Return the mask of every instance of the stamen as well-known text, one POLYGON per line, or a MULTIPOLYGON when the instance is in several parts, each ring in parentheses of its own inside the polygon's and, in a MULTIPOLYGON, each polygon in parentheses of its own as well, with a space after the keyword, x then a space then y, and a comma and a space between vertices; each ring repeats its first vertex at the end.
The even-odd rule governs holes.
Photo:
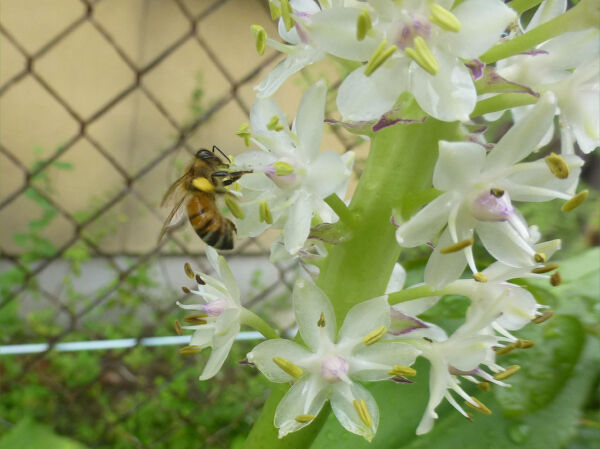
POLYGON ((279 122, 279 117, 275 114, 270 120, 266 126, 269 130, 278 132, 284 129, 283 124, 282 126, 279 122))
POLYGON ((461 31, 461 23, 456 16, 446 9, 439 5, 434 3, 435 4, 430 5, 430 11, 432 15, 429 19, 429 21, 435 23, 442 28, 448 31, 457 32, 461 31))
POLYGON ((250 132, 248 123, 242 123, 239 128, 238 130, 235 134, 240 137, 243 138, 245 146, 248 147, 250 146, 250 142, 251 134, 250 132))
POLYGON ((231 212, 233 216, 239 219, 244 219, 245 215, 242 209, 239 205, 233 198, 232 196, 226 194, 225 199, 225 203, 228 208, 231 212))
POLYGON ((196 274, 195 278, 196 282, 200 285, 204 285, 206 284, 204 280, 201 278, 199 274, 196 274))
POLYGON ((388 375, 392 376, 396 376, 411 377, 416 375, 417 371, 411 367, 399 365, 394 365, 390 371, 389 370, 388 375))
POLYGON ((179 352, 183 355, 187 355, 196 354, 202 352, 203 348, 202 348, 198 346, 193 346, 189 345, 191 346, 187 346, 180 348, 179 352))
POLYGON ((321 313, 320 317, 317 323, 317 326, 322 328, 325 327, 326 323, 324 313, 321 313))
POLYGON ((561 275, 559 271, 557 271, 551 275, 550 280, 550 284, 555 287, 556 287, 562 284, 562 279, 561 275))
POLYGON ((425 70, 432 75, 435 75, 439 70, 439 65, 433 54, 422 37, 418 36, 413 41, 415 48, 405 48, 405 54, 414 60, 425 70))
POLYGON ((535 318, 531 320, 533 323, 538 324, 542 323, 553 317, 554 313, 553 311, 549 310, 547 311, 535 318))
POLYGON ((365 71, 364 72, 366 76, 369 76, 387 60, 397 49, 396 45, 392 45, 386 48, 387 44, 387 40, 383 40, 379 45, 369 60, 365 67, 365 71))
POLYGON ((537 274, 543 274, 554 270, 560 267, 559 266, 558 264, 549 264, 544 266, 533 269, 531 272, 537 274))
POLYGON ((520 370, 520 366, 518 365, 511 365, 504 371, 496 374, 492 377, 497 380, 501 381, 506 379, 510 377, 516 373, 520 370))
POLYGON ((477 386, 481 391, 488 392, 490 391, 490 383, 486 381, 482 381, 477 384, 477 386))
POLYGON ((365 345, 368 346, 375 343, 383 337, 387 332, 387 328, 384 324, 378 328, 372 331, 365 336, 362 340, 365 345))
POLYGON ((471 402, 465 401, 465 404, 469 407, 479 412, 487 415, 491 415, 492 411, 476 398, 475 397, 471 397, 471 398, 477 405, 472 404, 471 402))
POLYGON ((353 400, 353 404, 357 412, 359 417, 364 424, 368 427, 372 427, 372 419, 365 401, 362 397, 358 400, 353 400))
POLYGON ((474 240, 473 238, 469 238, 458 242, 443 248, 440 251, 441 254, 447 254, 457 252, 461 250, 474 244, 474 240))
POLYGON ((295 24, 293 18, 291 17, 292 11, 291 4, 290 6, 289 0, 280 0, 281 10, 281 16, 282 16, 286 31, 290 31, 291 29, 294 25, 295 24))
POLYGON ((313 415, 307 414, 303 414, 295 417, 295 420, 300 423, 307 423, 313 420, 316 417, 313 415))
POLYGON ((191 279, 195 278, 194 277, 194 272, 191 266, 187 261, 184 265, 184 271, 187 277, 191 279))
POLYGON ((206 321, 207 315, 202 313, 201 313, 199 314, 192 315, 184 317, 184 322, 194 325, 202 325, 207 323, 207 319, 206 321))
POLYGON ((178 336, 182 336, 183 334, 182 326, 178 320, 175 320, 174 324, 174 328, 176 333, 178 336))
POLYGON ((366 36, 369 31, 372 27, 372 22, 371 17, 368 10, 364 9, 358 14, 357 20, 357 25, 356 34, 357 40, 362 41, 366 36))
POLYGON ((544 263, 546 260, 546 254, 544 253, 535 253, 534 258, 535 261, 539 263, 544 263))
POLYGON ((274 357, 273 362, 289 375, 298 380, 303 373, 303 370, 299 367, 290 361, 281 357, 274 357))
POLYGON ((259 217, 261 222, 264 222, 268 224, 272 224, 273 222, 273 218, 267 202, 262 200, 259 204, 259 217))
POLYGON ((565 160, 559 155, 552 153, 544 159, 545 161, 554 176, 560 179, 565 179, 569 177, 570 171, 569 167, 565 160))
POLYGON ((497 188, 493 188, 491 189, 490 190, 490 194, 497 198, 501 198, 504 195, 505 191, 501 189, 497 188))
POLYGON ((184 286, 182 286, 181 288, 183 292, 183 293, 188 294, 192 293, 191 292, 191 291, 188 287, 184 286))
POLYGON ((279 7, 271 0, 269 2, 269 7, 272 20, 276 20, 280 18, 281 16, 281 11, 279 7))
POLYGON ((291 174, 294 173, 294 166, 289 163, 282 161, 278 161, 272 164, 275 169, 275 171, 277 176, 286 176, 291 174))
POLYGON ((561 210, 564 212, 568 212, 573 210, 582 204, 587 198, 589 194, 589 190, 583 190, 562 205, 561 210))
POLYGON ((532 347, 535 346, 535 342, 530 340, 518 339, 514 344, 516 348, 521 349, 527 349, 532 347))
POLYGON ((203 192, 210 193, 214 192, 215 189, 213 184, 206 178, 202 177, 198 177, 194 179, 193 178, 192 184, 196 189, 201 191, 203 192))
POLYGON ((480 272, 473 274, 473 279, 478 282, 482 283, 486 283, 488 280, 487 276, 480 272))
POLYGON ((254 24, 255 25, 251 25, 251 31, 255 38, 256 44, 256 49, 259 55, 263 55, 265 50, 267 37, 267 33, 262 26, 254 24))
POLYGON ((514 345, 516 344, 510 344, 500 348, 496 349, 495 351, 497 355, 503 355, 507 354, 517 347, 514 345))

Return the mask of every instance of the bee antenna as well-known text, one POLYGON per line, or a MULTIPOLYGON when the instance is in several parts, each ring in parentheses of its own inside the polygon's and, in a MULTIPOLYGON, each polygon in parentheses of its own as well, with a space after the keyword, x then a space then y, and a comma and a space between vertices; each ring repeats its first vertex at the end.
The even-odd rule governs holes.
POLYGON ((212 150, 214 154, 215 150, 215 149, 219 151, 227 160, 230 164, 231 162, 231 161, 229 157, 218 147, 215 145, 213 145, 212 150))

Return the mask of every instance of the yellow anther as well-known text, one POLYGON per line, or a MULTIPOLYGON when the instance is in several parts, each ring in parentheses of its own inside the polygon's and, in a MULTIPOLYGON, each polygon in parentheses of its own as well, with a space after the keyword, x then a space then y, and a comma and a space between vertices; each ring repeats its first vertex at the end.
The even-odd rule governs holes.
POLYGON ((204 285, 206 284, 204 280, 201 278, 199 274, 196 274, 195 278, 196 282, 200 285, 204 285))
POLYGON ((453 244, 443 248, 440 251, 441 254, 447 254, 457 252, 461 250, 474 244, 474 240, 475 239, 471 238, 470 239, 466 239, 453 244))
POLYGON ((506 192, 502 189, 497 188, 493 188, 491 189, 490 190, 490 194, 497 198, 501 198, 504 194, 506 192))
POLYGON ((291 174, 294 173, 294 166, 289 163, 282 161, 278 161, 272 164, 275 169, 275 171, 277 176, 286 176, 291 174))
POLYGON ((491 415, 492 411, 476 398, 475 397, 471 397, 471 399, 477 404, 475 405, 470 402, 466 401, 465 400, 465 404, 471 408, 479 412, 487 415, 491 415))
POLYGON ((267 124, 266 126, 268 130, 275 131, 280 131, 284 129, 283 124, 282 126, 279 122, 279 117, 276 115, 274 115, 267 124))
POLYGON ((553 317, 554 313, 553 311, 549 310, 531 320, 534 323, 539 324, 544 322, 553 317))
POLYGON ((369 76, 387 60, 398 48, 394 45, 387 47, 387 41, 383 40, 379 45, 369 60, 365 67, 364 75, 369 76))
POLYGON ((263 55, 265 50, 267 37, 267 33, 262 26, 254 24, 255 25, 251 25, 251 31, 255 37, 256 49, 259 55, 263 55))
POLYGON ((429 19, 431 22, 435 23, 442 28, 448 31, 457 32, 461 31, 461 23, 455 15, 438 4, 434 3, 430 5, 430 11, 432 15, 429 19))
POLYGON ((357 412, 359 417, 364 424, 368 427, 372 427, 372 419, 365 401, 362 397, 358 400, 353 400, 353 404, 357 412))
POLYGON ((317 323, 317 326, 320 327, 325 327, 326 323, 325 317, 324 313, 321 313, 320 317, 317 323))
POLYGON ((555 287, 556 287, 562 284, 562 279, 561 275, 559 271, 557 271, 551 275, 550 280, 550 284, 555 287))
POLYGON ((388 375, 392 376, 396 376, 411 377, 416 375, 417 371, 411 367, 399 365, 394 365, 390 371, 389 370, 388 375))
POLYGON ((300 423, 307 423, 311 421, 315 418, 315 415, 306 414, 302 414, 295 417, 295 421, 299 422, 300 423))
POLYGON ((285 25, 286 31, 290 31, 295 24, 293 18, 291 17, 292 11, 291 4, 290 6, 289 0, 280 0, 281 12, 281 16, 285 25))
POLYGON ((268 224, 272 224, 273 222, 273 218, 269 207, 267 202, 262 200, 259 204, 259 218, 261 222, 264 222, 268 224))
POLYGON ((202 348, 198 346, 187 346, 180 348, 179 352, 183 355, 187 355, 196 354, 202 352, 203 348, 202 348))
POLYGON ((191 292, 191 291, 188 287, 184 286, 181 287, 181 288, 184 294, 190 294, 191 292))
POLYGON ((185 273, 188 278, 193 279, 195 275, 195 274, 191 266, 187 261, 184 265, 184 269, 185 273))
POLYGON ((383 337, 387 332, 387 326, 383 325, 367 334, 362 340, 364 344, 368 346, 375 343, 383 337))
POLYGON ((563 158, 555 153, 551 153, 550 155, 545 158, 545 161, 554 176, 560 179, 565 179, 569 176, 570 172, 569 166, 563 158))
POLYGON ((589 190, 583 190, 562 205, 561 210, 564 212, 568 212, 573 210, 582 204, 587 198, 589 194, 589 190))
POLYGON ((371 17, 368 10, 364 9, 359 13, 357 18, 356 33, 357 40, 362 41, 366 36, 369 31, 372 27, 372 22, 371 17))
POLYGON ((495 351, 497 355, 504 355, 510 352, 517 347, 513 344, 509 344, 501 348, 496 349, 495 351))
POLYGON ((230 195, 226 195, 225 198, 225 203, 228 208, 234 217, 239 218, 237 219, 242 219, 246 216, 245 215, 242 209, 234 198, 230 195))
POLYGON ((477 384, 478 389, 482 390, 480 391, 489 392, 490 390, 490 383, 486 381, 482 381, 477 384))
POLYGON ((506 379, 510 377, 516 373, 520 370, 520 366, 518 365, 510 365, 505 371, 498 373, 494 375, 494 379, 501 381, 506 379))
POLYGON ((296 379, 299 379, 303 373, 303 370, 298 366, 286 359, 279 357, 274 357, 272 361, 284 371, 292 377, 296 379))
POLYGON ((276 20, 280 18, 281 16, 281 10, 278 5, 273 2, 273 0, 272 0, 270 1, 269 2, 269 7, 272 20, 276 20))
POLYGON ((251 134, 250 132, 248 123, 242 123, 239 128, 236 132, 235 134, 240 137, 243 138, 245 146, 248 147, 250 146, 250 140, 251 134))
POLYGON ((545 253, 535 253, 534 258, 535 261, 539 263, 543 263, 545 262, 547 258, 545 253))
POLYGON ((549 264, 541 267, 535 268, 530 272, 537 274, 543 274, 554 270, 560 267, 559 266, 558 264, 549 264))
POLYGON ((179 336, 183 335, 183 330, 181 325, 179 321, 177 320, 175 320, 174 324, 174 328, 177 335, 179 336))
POLYGON ((414 60, 425 70, 432 75, 435 75, 439 70, 439 65, 433 54, 425 41, 422 37, 418 36, 413 41, 415 48, 405 48, 405 54, 414 60))
POLYGON ((480 272, 473 274, 473 279, 478 282, 482 283, 486 283, 488 280, 487 276, 480 272))
POLYGON ((516 348, 521 349, 527 349, 532 347, 535 346, 535 342, 530 340, 518 339, 514 344, 516 348))
POLYGON ((198 177, 194 179, 193 178, 192 184, 194 188, 203 192, 208 193, 213 193, 215 189, 213 184, 206 178, 202 177, 198 177))
POLYGON ((202 313, 201 313, 199 314, 192 315, 184 317, 184 322, 194 325, 202 325, 207 323, 207 319, 206 321, 207 315, 202 313))

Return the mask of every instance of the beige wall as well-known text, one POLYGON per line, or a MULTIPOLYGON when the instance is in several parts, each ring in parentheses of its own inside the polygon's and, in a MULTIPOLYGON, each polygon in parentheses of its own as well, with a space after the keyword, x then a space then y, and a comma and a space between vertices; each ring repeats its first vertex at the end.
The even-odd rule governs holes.
MULTIPOLYGON (((179 5, 173 0, 102 0, 94 2, 90 17, 82 0, 0 0, 0 204, 13 199, 0 209, 0 250, 16 254, 22 249, 13 242, 12 235, 26 230, 28 222, 40 215, 40 209, 22 193, 26 177, 23 168, 30 169, 35 160, 49 158, 64 144, 73 142, 56 161, 72 163, 74 169, 66 171, 51 167, 47 171, 50 188, 46 193, 70 215, 97 210, 118 196, 123 197, 82 232, 94 238, 103 233, 108 235, 101 240, 100 248, 111 253, 152 251, 165 213, 156 207, 169 184, 189 157, 186 151, 217 144, 228 153, 236 154, 244 150, 241 139, 234 134, 247 115, 254 98, 253 87, 265 75, 265 70, 238 86, 239 82, 261 66, 273 66, 274 51, 268 49, 262 58, 255 51, 249 25, 260 22, 270 36, 277 37, 276 28, 269 16, 265 0, 182 0, 179 5), (148 170, 147 166, 176 141, 180 131, 197 118, 191 106, 194 90, 204 90, 200 104, 204 112, 216 104, 221 105, 210 118, 188 136, 182 146, 148 170), (200 16, 195 33, 191 33, 191 20, 200 16), (32 72, 27 72, 27 57, 32 57, 32 72), (144 70, 136 87, 136 71, 144 70), (128 178, 136 178, 128 190, 128 178), (87 123, 81 136, 81 122, 87 123)), ((339 75, 332 64, 319 64, 308 73, 289 80, 275 97, 291 118, 306 84, 305 78, 325 76, 332 85, 339 75)), ((71 241, 76 229, 68 217, 59 215, 42 234, 59 246, 71 241)), ((188 227, 178 235, 192 251, 201 250, 203 245, 188 227)), ((344 151, 344 142, 330 130, 326 130, 324 148, 344 151)), ((259 251, 260 246, 250 245, 247 251, 259 251)))

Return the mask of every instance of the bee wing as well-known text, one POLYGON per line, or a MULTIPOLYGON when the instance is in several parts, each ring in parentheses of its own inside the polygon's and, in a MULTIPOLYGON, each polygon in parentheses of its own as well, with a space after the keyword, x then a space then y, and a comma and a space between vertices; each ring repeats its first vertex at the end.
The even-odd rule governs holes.
POLYGON ((175 183, 169 190, 165 196, 161 204, 164 206, 168 203, 172 203, 173 207, 165 221, 158 238, 158 243, 162 239, 167 230, 177 225, 185 216, 185 207, 183 207, 186 201, 189 197, 189 193, 182 188, 180 189, 172 189, 177 186, 175 183))

